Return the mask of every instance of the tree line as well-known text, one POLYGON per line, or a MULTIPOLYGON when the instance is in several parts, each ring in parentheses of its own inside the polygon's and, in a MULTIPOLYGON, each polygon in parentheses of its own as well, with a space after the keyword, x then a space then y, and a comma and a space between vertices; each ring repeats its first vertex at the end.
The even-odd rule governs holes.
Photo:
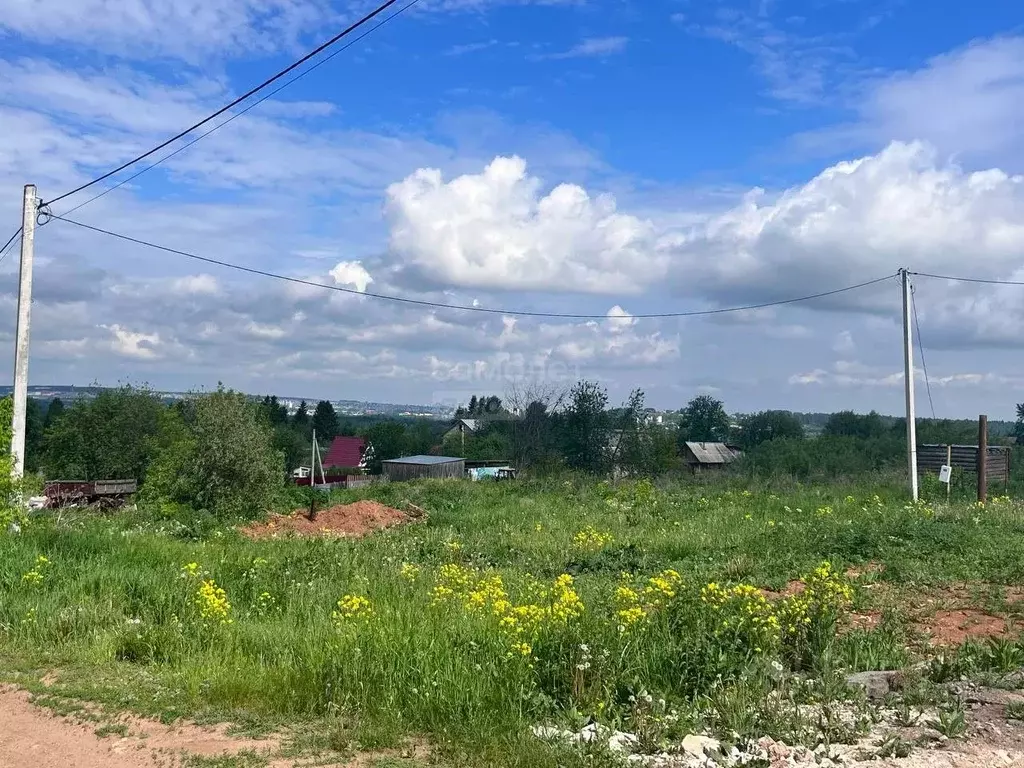
MULTIPOLYGON (((607 390, 597 382, 581 381, 566 391, 535 389, 476 397, 462 412, 473 416, 475 429, 459 431, 437 420, 339 416, 330 402, 302 403, 292 414, 272 395, 259 400, 222 388, 169 403, 147 389, 129 386, 102 390, 93 398, 72 403, 29 401, 25 467, 50 479, 138 479, 146 499, 229 513, 265 508, 284 487, 289 471, 308 463, 314 430, 324 455, 337 435, 360 435, 369 446, 366 470, 379 473, 382 461, 410 454, 440 453, 474 459, 503 460, 538 473, 570 470, 599 475, 617 474, 654 476, 682 468, 685 442, 727 442, 744 451, 739 468, 763 474, 801 477, 847 475, 899 465, 905 458, 905 420, 844 411, 828 415, 818 436, 808 437, 798 415, 777 409, 730 417, 721 401, 703 393, 659 424, 639 388, 619 405, 610 405, 607 390)), ((976 443, 977 426, 969 420, 920 420, 917 428, 920 443, 976 443)), ((1018 407, 1017 435, 1024 436, 1024 404, 1018 407)))

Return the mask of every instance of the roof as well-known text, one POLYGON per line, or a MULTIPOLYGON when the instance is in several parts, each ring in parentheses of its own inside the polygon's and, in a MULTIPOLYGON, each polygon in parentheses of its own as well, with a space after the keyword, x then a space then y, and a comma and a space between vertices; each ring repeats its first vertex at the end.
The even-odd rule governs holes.
POLYGON ((455 421, 455 426, 461 424, 471 431, 476 431, 480 425, 479 420, 475 419, 468 419, 460 418, 455 421))
POLYGON ((432 465, 464 461, 464 459, 457 457, 452 457, 425 455, 417 455, 387 460, 382 463, 395 463, 419 465, 432 465))
POLYGON ((324 467, 359 467, 365 451, 366 441, 363 437, 343 436, 336 436, 333 441, 327 453, 322 460, 324 467))
POLYGON ((688 442, 684 444, 700 464, 722 464, 732 462, 740 455, 740 451, 720 442, 688 442))

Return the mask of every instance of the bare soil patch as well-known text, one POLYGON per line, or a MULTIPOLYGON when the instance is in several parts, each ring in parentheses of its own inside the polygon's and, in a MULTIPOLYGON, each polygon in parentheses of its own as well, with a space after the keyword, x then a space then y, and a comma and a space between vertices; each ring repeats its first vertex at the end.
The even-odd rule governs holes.
MULTIPOLYGON (((218 757, 252 753, 269 755, 279 748, 275 739, 257 740, 226 735, 224 727, 208 728, 187 724, 169 726, 153 721, 130 717, 116 720, 117 729, 107 729, 107 736, 97 735, 97 722, 75 722, 32 704, 29 693, 10 686, 0 688, 0 768, 147 768, 179 766, 186 756, 218 757)), ((286 766, 292 763, 271 762, 276 766, 286 766)))
POLYGON ((334 506, 317 512, 315 520, 309 520, 308 510, 298 510, 288 515, 272 514, 265 522, 253 523, 241 528, 243 534, 252 538, 268 538, 292 535, 306 537, 362 537, 375 531, 407 523, 419 518, 419 514, 402 511, 371 500, 363 500, 351 504, 334 506))
POLYGON ((959 645, 971 638, 977 639, 1009 636, 1010 632, 1005 618, 996 616, 974 609, 938 610, 933 615, 922 619, 916 624, 919 630, 930 636, 932 645, 951 646, 959 645))

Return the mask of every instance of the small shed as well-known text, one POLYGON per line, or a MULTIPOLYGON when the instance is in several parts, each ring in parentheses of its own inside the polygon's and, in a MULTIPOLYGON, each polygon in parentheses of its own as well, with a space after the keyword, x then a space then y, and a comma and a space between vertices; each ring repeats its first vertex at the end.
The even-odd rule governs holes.
POLYGON ((694 471, 704 469, 720 469, 733 462, 742 454, 738 448, 721 442, 685 442, 683 456, 685 463, 694 471))
POLYGON ((426 455, 418 455, 382 461, 382 474, 392 481, 403 481, 421 478, 449 479, 454 478, 463 478, 465 474, 465 462, 464 458, 426 455))

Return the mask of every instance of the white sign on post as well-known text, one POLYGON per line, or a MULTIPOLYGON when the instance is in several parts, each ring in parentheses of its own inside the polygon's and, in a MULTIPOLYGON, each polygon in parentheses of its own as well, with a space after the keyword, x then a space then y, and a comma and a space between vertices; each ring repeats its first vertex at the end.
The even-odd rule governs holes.
POLYGON ((951 476, 951 466, 947 465, 943 465, 940 469, 939 476, 939 481, 947 484, 950 482, 951 476))

